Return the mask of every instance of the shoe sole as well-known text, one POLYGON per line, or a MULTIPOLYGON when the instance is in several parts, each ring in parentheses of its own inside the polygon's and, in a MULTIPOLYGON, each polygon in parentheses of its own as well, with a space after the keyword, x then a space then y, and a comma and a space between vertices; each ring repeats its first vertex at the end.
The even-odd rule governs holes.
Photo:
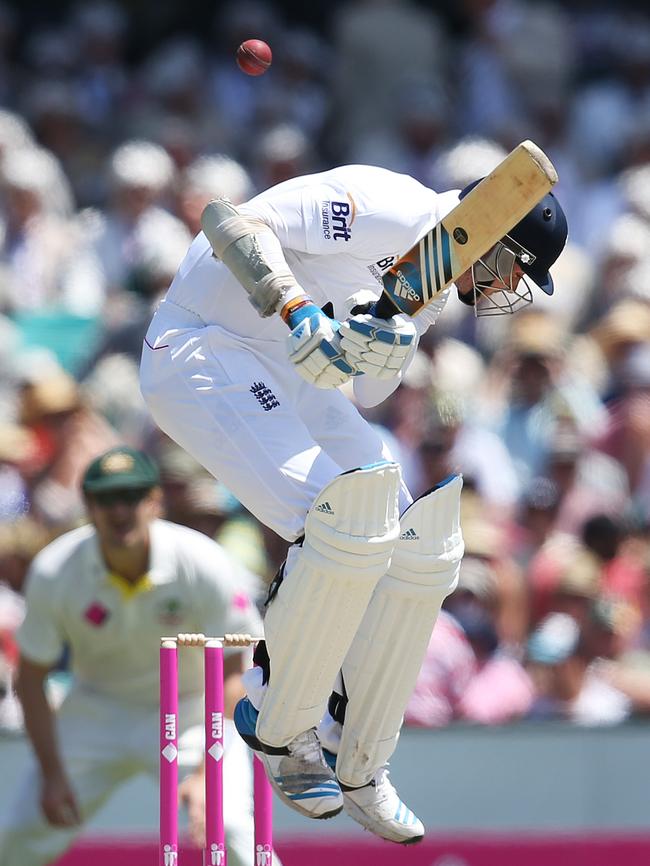
POLYGON ((366 830, 376 836, 392 843, 404 845, 413 845, 422 841, 425 835, 423 834, 406 838, 395 838, 378 832, 376 824, 371 825, 364 812, 354 802, 347 799, 344 804, 344 807, 347 815, 361 825, 366 830))
POLYGON ((334 817, 341 813, 343 809, 343 804, 332 810, 319 814, 308 811, 299 806, 297 802, 286 795, 276 783, 271 770, 266 761, 266 756, 264 752, 255 752, 263 762, 268 780, 278 797, 290 808, 302 816, 317 820, 326 820, 334 817))

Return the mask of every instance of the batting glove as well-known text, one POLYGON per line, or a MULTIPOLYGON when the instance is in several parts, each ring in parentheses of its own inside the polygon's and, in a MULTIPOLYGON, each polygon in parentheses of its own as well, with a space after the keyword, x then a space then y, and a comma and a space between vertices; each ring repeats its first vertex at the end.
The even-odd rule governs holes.
POLYGON ((332 389, 344 384, 356 371, 344 356, 339 335, 340 322, 327 317, 323 311, 312 302, 289 314, 288 321, 291 332, 288 338, 288 349, 289 357, 301 377, 311 384, 324 389, 332 389))
POLYGON ((381 319, 374 316, 372 307, 369 313, 356 315, 340 324, 340 343, 346 359, 356 370, 379 379, 390 379, 397 375, 406 361, 416 337, 416 329, 412 320, 405 315, 396 315, 388 319, 381 319))

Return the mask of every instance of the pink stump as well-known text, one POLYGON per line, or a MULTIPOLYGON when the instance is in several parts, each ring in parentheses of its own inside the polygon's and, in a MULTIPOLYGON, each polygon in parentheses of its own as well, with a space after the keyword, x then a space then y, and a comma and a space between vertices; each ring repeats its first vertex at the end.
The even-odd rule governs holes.
POLYGON ((177 733, 178 723, 178 675, 176 641, 163 641, 160 651, 160 837, 159 866, 177 866, 178 856, 178 745, 177 733))
POLYGON ((255 845, 254 862, 255 866, 272 866, 273 860, 272 815, 272 802, 273 792, 262 763, 256 755, 253 760, 254 778, 254 829, 255 845))
POLYGON ((205 687, 205 784, 206 788, 205 803, 206 845, 204 856, 204 866, 226 866, 226 855, 223 810, 224 698, 223 647, 221 641, 211 640, 205 644, 204 653, 205 687))

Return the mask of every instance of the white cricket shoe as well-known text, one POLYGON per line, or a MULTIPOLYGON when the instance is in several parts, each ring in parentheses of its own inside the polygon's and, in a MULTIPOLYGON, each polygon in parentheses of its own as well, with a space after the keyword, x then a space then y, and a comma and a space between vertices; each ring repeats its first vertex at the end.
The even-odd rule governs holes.
POLYGON ((333 772, 324 759, 320 743, 315 730, 311 729, 299 735, 285 747, 282 754, 258 753, 265 766, 270 783, 280 798, 289 806, 303 815, 318 819, 330 818, 340 813, 343 807, 343 796, 339 785, 333 772))
POLYGON ((385 839, 396 843, 411 844, 421 841, 424 835, 424 826, 414 813, 402 802, 388 777, 387 767, 382 767, 377 772, 373 780, 364 787, 343 791, 344 807, 347 814, 372 833, 385 839))
POLYGON ((273 788, 283 802, 304 816, 319 819, 330 818, 340 813, 343 807, 343 796, 334 772, 326 761, 315 729, 311 729, 299 735, 285 747, 278 748, 270 747, 260 742, 256 735, 256 725, 259 714, 248 698, 242 698, 235 707, 234 720, 238 733, 257 754, 264 764, 267 776, 273 788))

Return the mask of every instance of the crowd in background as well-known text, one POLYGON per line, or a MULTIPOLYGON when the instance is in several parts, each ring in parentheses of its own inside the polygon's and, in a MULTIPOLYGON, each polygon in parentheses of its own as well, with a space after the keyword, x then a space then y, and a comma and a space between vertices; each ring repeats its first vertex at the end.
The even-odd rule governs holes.
POLYGON ((452 297, 437 327, 426 335, 400 389, 380 407, 363 411, 389 438, 415 496, 456 470, 466 477, 462 505, 466 551, 458 591, 447 601, 407 714, 407 724, 436 726, 459 720, 482 723, 561 718, 584 724, 614 723, 650 711, 650 15, 629 4, 525 2, 521 0, 462 0, 453 19, 407 0, 359 0, 331 5, 326 28, 288 21, 281 4, 251 0, 219 4, 212 22, 166 38, 136 54, 127 4, 89 0, 25 28, 19 10, 0 4, 0 694, 0 728, 19 729, 21 716, 10 689, 16 650, 12 636, 23 614, 21 591, 30 559, 51 539, 86 519, 78 482, 90 459, 119 442, 144 449, 160 463, 167 518, 211 535, 268 582, 285 556, 286 544, 246 513, 230 493, 154 427, 138 390, 140 345, 153 308, 174 275, 210 198, 226 194, 235 204, 283 179, 345 163, 372 163, 409 174, 438 190, 460 188, 489 171, 520 139, 531 138, 547 151, 561 174, 557 192, 569 219, 570 242, 553 272, 557 291, 550 299, 538 292, 529 313, 478 320, 452 297), (274 65, 263 78, 246 77, 234 63, 234 48, 249 37, 265 38, 274 50, 274 65))

